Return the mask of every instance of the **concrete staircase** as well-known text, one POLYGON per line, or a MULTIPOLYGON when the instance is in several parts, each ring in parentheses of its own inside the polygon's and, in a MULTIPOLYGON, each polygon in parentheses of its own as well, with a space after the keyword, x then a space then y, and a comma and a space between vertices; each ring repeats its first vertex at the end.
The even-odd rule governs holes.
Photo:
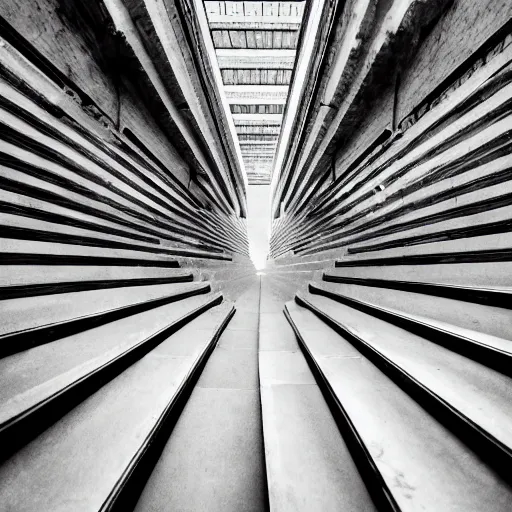
POLYGON ((275 262, 259 277, 247 263, 206 261, 175 260, 153 266, 24 267, 21 273, 13 266, 2 277, 1 439, 0 502, 4 510, 27 511, 160 510, 303 511, 326 510, 454 511, 509 510, 511 445, 510 319, 506 270, 480 264, 434 264, 417 268, 411 265, 352 266, 320 260, 275 262))
POLYGON ((510 339, 509 263, 495 264, 483 261, 423 259, 419 265, 405 257, 392 261, 342 259, 322 271, 314 271, 314 263, 292 258, 276 261, 268 272, 268 297, 281 297, 275 303, 272 334, 261 330, 261 336, 271 340, 273 353, 260 352, 260 375, 273 370, 262 382, 262 402, 267 462, 272 510, 314 510, 320 502, 322 510, 454 510, 507 510, 510 497, 511 414, 510 339), (322 434, 320 415, 303 419, 312 409, 306 405, 306 394, 315 392, 303 386, 312 384, 323 396, 341 439, 322 434), (342 469, 331 466, 330 477, 323 473, 329 466, 331 452, 338 454, 335 459, 342 469), (284 309, 288 325, 282 317, 280 303, 290 297, 284 309), (315 429, 309 444, 303 428, 315 429), (277 402, 276 393, 287 393, 287 398, 277 402), (332 475, 345 476, 334 484, 332 475), (295 406, 299 412, 294 418, 290 410, 295 406), (313 454, 322 462, 319 470, 313 454), (287 417, 288 425, 278 423, 287 417), (289 441, 295 431, 298 439, 289 441), (361 494, 361 481, 367 495, 361 494))
MULTIPOLYGON (((0 5, 0 512, 243 512, 247 511, 304 512, 509 512, 512 508, 512 334, 510 297, 512 288, 512 3, 504 1, 393 0, 340 2, 305 2, 305 23, 298 35, 296 66, 283 54, 290 90, 272 176, 270 253, 275 260, 258 276, 249 260, 247 191, 234 132, 237 125, 242 142, 278 137, 270 118, 249 119, 242 130, 226 106, 271 110, 282 95, 271 82, 283 70, 260 67, 274 59, 257 51, 287 53, 292 30, 269 28, 256 12, 279 10, 286 19, 300 2, 219 2, 136 0, 1 0, 0 5), (220 78, 211 36, 235 54, 226 61, 238 64, 238 50, 247 50, 257 58, 247 69, 222 67, 223 76, 251 77, 256 95, 239 90, 238 107, 219 93, 220 78), (220 14, 213 31, 204 10, 220 14), (245 26, 239 12, 254 20, 245 26), (234 48, 241 40, 254 48, 234 48)), ((252 157, 269 160, 259 149, 252 157)))

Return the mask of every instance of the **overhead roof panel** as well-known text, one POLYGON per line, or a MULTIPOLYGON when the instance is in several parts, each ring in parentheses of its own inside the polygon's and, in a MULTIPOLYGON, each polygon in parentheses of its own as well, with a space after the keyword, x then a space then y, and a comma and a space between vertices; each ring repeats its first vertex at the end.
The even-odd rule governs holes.
POLYGON ((248 1, 216 1, 206 0, 204 3, 209 22, 216 21, 216 17, 224 16, 228 18, 233 17, 239 17, 248 20, 258 17, 263 17, 269 19, 273 19, 279 22, 284 18, 296 18, 297 22, 301 22, 304 10, 305 2, 301 1, 260 1, 256 2, 248 1))
POLYGON ((299 37, 299 32, 305 5, 305 1, 260 1, 256 2, 242 1, 216 1, 206 0, 204 4, 224 87, 224 94, 239 138, 241 151, 249 182, 269 182, 276 145, 280 133, 284 107, 288 96, 299 37))

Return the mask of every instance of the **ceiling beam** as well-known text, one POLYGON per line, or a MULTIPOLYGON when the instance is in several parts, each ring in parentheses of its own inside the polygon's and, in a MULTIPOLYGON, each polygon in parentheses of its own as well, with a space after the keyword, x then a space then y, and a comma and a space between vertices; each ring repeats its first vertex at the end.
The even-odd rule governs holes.
POLYGON ((237 16, 229 15, 209 14, 208 17, 210 24, 221 24, 237 23, 241 24, 256 23, 261 23, 269 25, 286 24, 300 25, 301 20, 301 16, 237 16))
MULTIPOLYGON (((197 143, 195 135, 190 128, 189 124, 184 118, 171 97, 141 39, 138 30, 134 24, 127 9, 121 0, 104 0, 104 4, 112 19, 116 31, 123 35, 127 43, 132 49, 136 57, 173 121, 176 125, 198 162, 207 174, 214 192, 215 198, 226 212, 234 212, 226 197, 209 165, 207 157, 197 143)), ((229 186, 229 180, 224 184, 229 186)))
POLYGON ((274 59, 278 59, 286 57, 290 57, 294 59, 297 51, 293 49, 266 49, 232 48, 216 49, 217 57, 221 57, 250 58, 255 57, 253 58, 268 57, 274 59))
MULTIPOLYGON (((289 187, 284 196, 284 201, 289 209, 300 206, 306 196, 305 191, 311 184, 311 180, 320 162, 326 154, 330 143, 339 136, 339 130, 347 114, 353 106, 358 95, 374 86, 369 78, 379 76, 378 70, 384 60, 382 56, 388 54, 390 43, 398 37, 408 41, 413 46, 418 44, 417 33, 422 26, 426 26, 451 2, 447 0, 435 2, 436 6, 428 10, 428 17, 422 10, 420 4, 415 0, 401 0, 393 3, 388 12, 385 20, 374 35, 365 55, 357 67, 357 73, 350 78, 350 89, 340 95, 341 101, 332 120, 320 130, 308 136, 314 136, 314 144, 308 145, 307 158, 305 152, 299 163, 300 168, 294 171, 295 180, 293 187, 289 187)), ((328 82, 322 101, 327 101, 338 91, 345 90, 343 81, 346 76, 346 67, 350 64, 345 55, 340 55, 340 63, 335 64, 334 71, 328 82)), ((360 43, 360 38, 349 32, 350 38, 356 48, 360 43)), ((403 55, 405 56, 412 50, 408 49, 403 55)), ((363 27, 364 22, 360 22, 363 27)))
POLYGON ((214 46, 209 29, 207 17, 202 0, 194 0, 195 8, 197 17, 200 27, 206 51, 213 77, 214 84, 227 121, 228 132, 231 137, 232 144, 230 148, 233 152, 238 164, 237 166, 240 173, 241 181, 236 184, 243 190, 241 190, 243 198, 241 203, 243 216, 247 214, 246 194, 247 180, 243 161, 238 143, 236 128, 230 114, 230 107, 225 95, 221 71, 218 65, 214 46))
POLYGON ((279 143, 272 173, 271 190, 271 199, 273 202, 274 214, 277 210, 276 204, 279 204, 282 189, 285 179, 283 166, 289 146, 290 138, 294 124, 298 122, 297 115, 304 89, 307 85, 308 81, 307 77, 311 70, 311 60, 314 58, 313 51, 317 42, 317 35, 321 27, 322 12, 324 8, 325 0, 313 0, 305 29, 304 42, 297 58, 297 65, 294 79, 290 87, 290 99, 286 115, 283 121, 283 128, 280 136, 279 143))
POLYGON ((259 145, 264 146, 266 145, 271 146, 275 146, 277 142, 278 141, 265 141, 261 140, 255 141, 247 141, 241 140, 243 141, 239 141, 240 145, 246 145, 257 146, 259 145))
POLYGON ((260 121, 264 124, 266 124, 270 121, 282 121, 283 114, 265 114, 253 113, 255 114, 249 113, 241 113, 237 114, 232 114, 234 121, 242 121, 246 120, 255 121, 260 121))
POLYGON ((229 104, 234 105, 284 105, 286 102, 286 95, 280 94, 272 93, 267 96, 263 93, 263 94, 254 93, 256 94, 247 93, 243 93, 243 96, 239 95, 241 93, 228 93, 227 96, 227 100, 229 104))
POLYGON ((302 16, 304 10, 305 0, 299 0, 277 1, 272 0, 246 1, 227 1, 207 0, 203 3, 208 14, 238 16, 302 16))
POLYGON ((269 20, 264 19, 264 21, 253 21, 252 18, 243 18, 243 21, 234 21, 232 17, 225 17, 230 18, 229 21, 210 21, 209 24, 211 30, 266 30, 298 31, 300 28, 300 22, 289 22, 285 19, 281 20, 280 18, 269 20))
POLYGON ((295 57, 293 56, 257 56, 259 57, 242 55, 234 56, 222 56, 217 52, 218 61, 220 69, 293 69, 295 57))
POLYGON ((228 103, 233 104, 285 104, 288 93, 288 86, 284 85, 226 85, 224 89, 228 103))
POLYGON ((242 152, 243 155, 245 159, 245 157, 253 155, 258 156, 273 156, 275 152, 275 148, 248 148, 242 152))

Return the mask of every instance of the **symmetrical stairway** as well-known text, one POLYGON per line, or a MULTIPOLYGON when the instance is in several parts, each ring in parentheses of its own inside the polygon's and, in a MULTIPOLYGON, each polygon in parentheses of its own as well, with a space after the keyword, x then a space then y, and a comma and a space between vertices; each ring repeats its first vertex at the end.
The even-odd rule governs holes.
POLYGON ((199 0, 1 0, 0 5, 0 512, 319 512, 509 512, 512 508, 512 277, 512 3, 502 0, 377 0, 285 2, 203 2, 199 0), (254 148, 277 142, 271 185, 271 262, 258 274, 248 258, 247 185, 241 154, 268 163, 275 149, 240 151, 235 124, 242 141, 254 148), (235 72, 241 83, 283 79, 287 85, 265 83, 265 95, 235 83, 231 98, 223 96, 222 80, 235 72), (270 120, 284 127, 278 141, 270 120), (211 36, 227 48, 217 54, 211 36))
POLYGON ((243 278, 244 290, 236 301, 236 312, 223 332, 215 349, 208 361, 159 459, 135 508, 137 512, 174 510, 187 511, 225 510, 258 512, 267 509, 267 499, 258 373, 259 279, 254 276, 243 278))
POLYGON ((0 501, 5 510, 27 511, 158 510, 310 510, 453 511, 508 510, 512 493, 509 470, 512 444, 510 389, 510 315, 508 269, 486 264, 453 263, 417 266, 404 263, 373 266, 361 259, 359 266, 342 261, 278 261, 258 278, 246 263, 220 263, 198 259, 202 270, 188 266, 193 260, 168 260, 165 267, 77 266, 4 266, 2 278, 3 357, 0 361, 2 464, 0 468, 0 501))
POLYGON ((314 272, 323 262, 306 262, 292 258, 276 264, 265 278, 271 299, 262 294, 262 304, 277 298, 271 333, 260 329, 260 340, 271 340, 269 349, 260 341, 260 368, 264 433, 271 508, 277 510, 316 510, 354 510, 508 510, 511 493, 510 462, 512 443, 510 356, 511 350, 508 264, 497 266, 490 263, 432 263, 418 266, 407 260, 373 265, 371 261, 339 261, 320 272, 314 272), (317 395, 318 386, 342 437, 327 434, 322 412, 314 410, 328 408, 317 397, 312 405, 308 394, 317 395), (286 323, 279 313, 282 301, 295 296, 285 307, 286 323), (329 455, 336 453, 334 462, 329 455))

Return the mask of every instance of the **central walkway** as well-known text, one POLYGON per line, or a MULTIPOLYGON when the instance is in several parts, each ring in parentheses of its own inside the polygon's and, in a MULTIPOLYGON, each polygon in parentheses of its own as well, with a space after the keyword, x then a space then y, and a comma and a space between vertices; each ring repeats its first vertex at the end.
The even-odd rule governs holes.
POLYGON ((371 500, 313 375, 298 345, 295 334, 283 312, 284 304, 293 298, 298 285, 311 277, 312 272, 280 272, 271 269, 259 276, 246 276, 231 284, 231 298, 236 298, 236 313, 221 336, 199 379, 141 496, 136 508, 137 512, 167 510, 194 511, 261 511, 270 509, 280 511, 313 510, 320 501, 325 510, 336 510, 348 506, 350 510, 375 510, 371 500))

